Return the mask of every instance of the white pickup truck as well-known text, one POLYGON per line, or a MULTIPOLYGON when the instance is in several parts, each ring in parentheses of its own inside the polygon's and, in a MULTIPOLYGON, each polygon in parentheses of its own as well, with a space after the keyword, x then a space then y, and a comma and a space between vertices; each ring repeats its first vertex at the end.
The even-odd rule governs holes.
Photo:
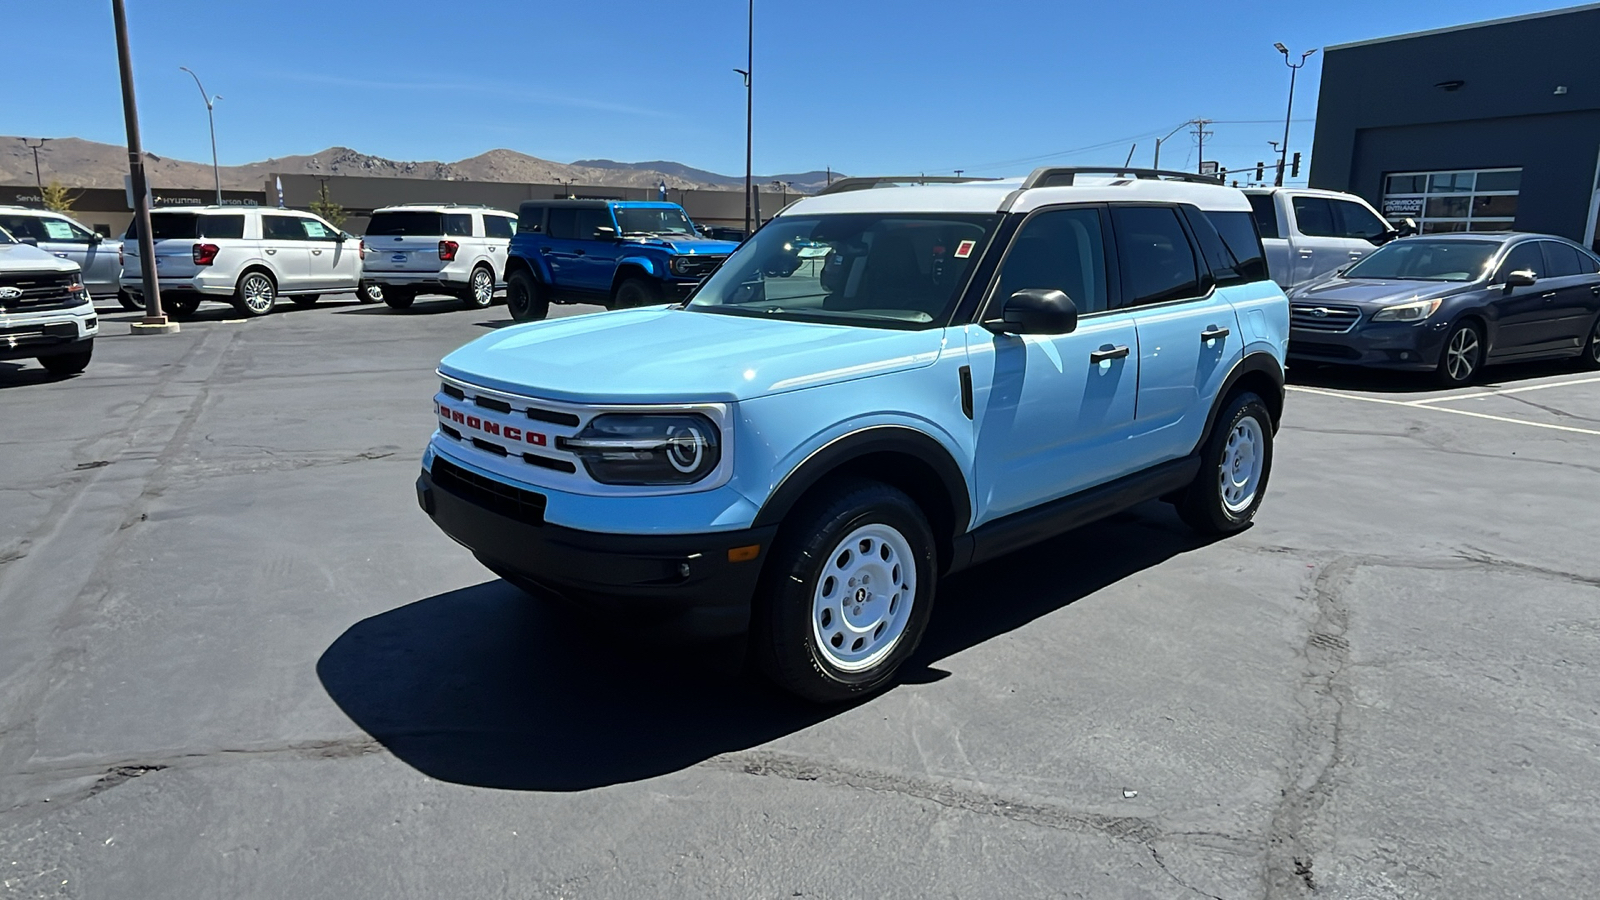
POLYGON ((1266 254, 1270 275, 1286 292, 1365 256, 1378 246, 1415 229, 1413 225, 1397 229, 1380 216, 1365 200, 1356 195, 1323 190, 1286 188, 1244 189, 1254 212, 1266 254))

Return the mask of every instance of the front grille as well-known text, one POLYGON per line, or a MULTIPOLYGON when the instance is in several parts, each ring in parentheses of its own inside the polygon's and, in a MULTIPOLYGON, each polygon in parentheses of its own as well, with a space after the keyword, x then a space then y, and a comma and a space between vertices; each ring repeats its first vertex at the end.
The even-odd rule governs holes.
POLYGON ((530 406, 526 411, 526 415, 533 420, 571 427, 576 427, 580 421, 579 417, 573 414, 534 408, 530 406))
POLYGON ((1351 360, 1360 358, 1361 354, 1359 350, 1344 345, 1290 340, 1288 351, 1290 356, 1301 356, 1351 360))
POLYGON ((547 500, 544 495, 520 489, 476 474, 435 456, 431 473, 435 485, 485 509, 526 524, 540 526, 544 524, 544 516, 547 500))
POLYGON ((1353 329, 1360 320, 1361 314, 1358 308, 1342 306, 1327 306, 1308 304, 1291 304, 1291 328, 1295 330, 1329 333, 1345 333, 1353 329))
POLYGON ((85 295, 73 293, 70 289, 77 277, 71 274, 50 273, 10 273, 0 275, 0 295, 11 294, 7 287, 21 293, 17 296, 0 296, 0 312, 11 312, 64 308, 80 305, 86 299, 85 295))
POLYGON ((674 273, 682 277, 691 277, 698 278, 713 271, 726 257, 721 255, 705 256, 679 256, 675 264, 674 273))

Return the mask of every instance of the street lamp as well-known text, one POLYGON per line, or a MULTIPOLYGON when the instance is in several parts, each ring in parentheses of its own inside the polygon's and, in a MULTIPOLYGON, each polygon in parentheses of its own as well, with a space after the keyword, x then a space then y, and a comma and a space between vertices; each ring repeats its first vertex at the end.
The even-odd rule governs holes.
POLYGON ((1169 139, 1180 131, 1192 124, 1192 121, 1186 121, 1175 128, 1165 136, 1156 140, 1154 156, 1152 168, 1159 169, 1159 161, 1160 151, 1162 143, 1169 139))
POLYGON ((735 73, 742 74, 747 96, 747 116, 745 192, 745 220, 744 231, 747 239, 752 233, 752 168, 753 106, 752 76, 753 68, 753 18, 754 0, 749 0, 748 7, 747 64, 745 69, 734 69, 735 73))
POLYGON ((1287 151, 1295 83, 1298 70, 1306 65, 1308 58, 1316 52, 1316 47, 1303 52, 1298 63, 1290 63, 1290 51, 1283 43, 1279 42, 1273 45, 1283 56, 1285 64, 1291 69, 1291 77, 1286 114, 1283 144, 1280 150, 1280 160, 1277 171, 1275 185, 1282 186, 1287 162, 1287 151))
POLYGON ((33 139, 23 138, 18 138, 24 141, 25 145, 32 150, 35 164, 36 184, 42 196, 42 179, 40 173, 39 154, 39 149, 50 139, 44 138, 33 139))
POLYGON ((197 75, 187 67, 179 66, 180 70, 189 73, 194 79, 201 93, 207 109, 213 159, 213 166, 216 195, 216 204, 221 207, 222 201, 220 182, 220 176, 217 159, 213 107, 216 100, 223 99, 219 96, 208 96, 197 75))

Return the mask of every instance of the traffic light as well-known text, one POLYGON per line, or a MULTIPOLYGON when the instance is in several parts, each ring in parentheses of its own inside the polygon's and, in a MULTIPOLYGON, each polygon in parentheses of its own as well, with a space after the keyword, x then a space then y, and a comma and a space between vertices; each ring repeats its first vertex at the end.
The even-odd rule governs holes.
POLYGON ((1291 168, 1291 177, 1298 177, 1300 171, 1301 159, 1301 152, 1295 152, 1292 157, 1291 168))
POLYGON ((1259 183, 1264 181, 1264 163, 1258 160, 1255 170, 1255 181, 1259 183))

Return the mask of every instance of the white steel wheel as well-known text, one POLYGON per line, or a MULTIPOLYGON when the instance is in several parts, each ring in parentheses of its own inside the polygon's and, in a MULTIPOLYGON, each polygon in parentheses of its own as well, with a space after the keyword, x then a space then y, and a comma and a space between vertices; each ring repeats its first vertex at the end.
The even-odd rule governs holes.
POLYGON ((481 308, 490 306, 493 300, 494 288, 494 279, 491 273, 486 268, 476 268, 471 276, 467 301, 472 307, 481 308))
POLYGON ((836 545, 813 586, 812 627, 817 650, 834 666, 845 673, 869 669, 892 651, 905 632, 916 594, 916 563, 908 541, 896 528, 875 522, 855 529, 836 545))
POLYGON ((1218 475, 1222 503, 1229 513, 1237 515, 1249 508, 1255 500, 1265 463, 1264 447, 1265 443, 1264 433, 1258 419, 1246 416, 1238 421, 1228 435, 1221 456, 1218 475))
POLYGON ((258 316, 272 312, 276 299, 275 286, 270 278, 262 272, 249 272, 242 278, 237 289, 239 302, 245 313, 258 316))

